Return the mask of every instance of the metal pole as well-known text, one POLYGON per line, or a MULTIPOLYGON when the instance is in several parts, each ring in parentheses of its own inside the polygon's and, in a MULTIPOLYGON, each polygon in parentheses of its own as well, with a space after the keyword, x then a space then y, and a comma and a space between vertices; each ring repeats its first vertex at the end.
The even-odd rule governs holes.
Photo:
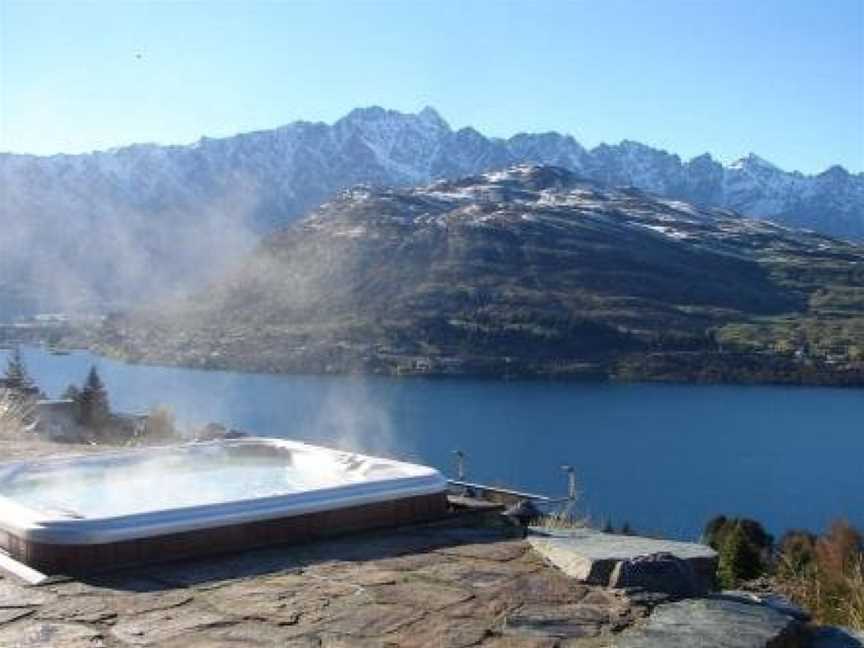
POLYGON ((564 465, 560 468, 568 475, 568 499, 574 502, 577 498, 577 489, 575 469, 572 465, 564 465))
POLYGON ((461 450, 456 450, 452 453, 456 456, 457 468, 457 478, 460 482, 465 480, 465 453, 461 450))

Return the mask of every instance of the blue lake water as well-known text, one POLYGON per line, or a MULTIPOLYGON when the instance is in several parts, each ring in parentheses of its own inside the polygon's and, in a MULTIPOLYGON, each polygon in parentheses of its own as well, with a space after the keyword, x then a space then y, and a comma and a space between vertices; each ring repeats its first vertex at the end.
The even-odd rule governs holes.
POLYGON ((452 476, 454 449, 466 452, 468 479, 559 496, 567 491, 561 464, 574 464, 579 479, 582 511, 595 520, 627 521, 638 531, 694 540, 707 519, 720 512, 758 518, 775 534, 790 528, 822 529, 831 519, 842 516, 864 527, 864 390, 754 386, 620 385, 543 382, 506 382, 454 379, 442 380, 262 375, 125 364, 79 352, 61 356, 30 348, 23 351, 30 373, 49 396, 57 396, 71 382, 81 383, 91 363, 97 364, 116 410, 144 411, 157 404, 171 405, 180 420, 190 423, 219 422, 263 436, 288 437, 428 463, 452 476))

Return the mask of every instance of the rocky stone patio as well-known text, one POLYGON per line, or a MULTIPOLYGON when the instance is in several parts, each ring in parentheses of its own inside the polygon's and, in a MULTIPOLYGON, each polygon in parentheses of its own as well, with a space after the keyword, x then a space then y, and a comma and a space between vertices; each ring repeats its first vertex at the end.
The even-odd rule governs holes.
MULTIPOLYGON (((4 648, 102 648, 140 646, 199 648, 283 646, 321 648, 394 646, 532 648, 863 648, 862 636, 851 631, 809 628, 801 611, 776 600, 743 593, 709 594, 684 599, 651 586, 610 588, 625 561, 633 561, 635 576, 648 576, 646 583, 654 583, 664 562, 639 562, 647 553, 667 554, 700 575, 715 558, 705 547, 581 531, 537 530, 524 539, 521 529, 491 522, 488 511, 435 524, 361 534, 303 546, 283 546, 204 559, 145 566, 78 579, 27 586, 13 576, 0 575, 0 645, 4 648)), ((69 453, 69 449, 28 443, 18 456, 69 453)), ((0 448, 15 453, 14 444, 0 448)))
POLYGON ((649 613, 652 603, 632 599, 622 592, 577 583, 546 563, 523 541, 501 529, 427 527, 361 535, 303 547, 282 547, 205 560, 150 566, 86 579, 29 587, 9 577, 0 580, 0 645, 5 647, 192 646, 509 646, 607 646, 613 635, 649 613))
POLYGON ((480 646, 539 648, 690 648, 715 646, 733 648, 804 648, 811 645, 857 648, 855 636, 845 637, 844 643, 813 642, 800 616, 741 593, 676 600, 663 593, 638 588, 616 589, 577 581, 551 564, 512 528, 430 525, 358 535, 310 545, 264 549, 206 559, 147 566, 74 580, 26 586, 11 576, 0 579, 0 646, 38 648, 149 646, 190 647, 284 646, 289 647, 407 646, 449 647, 480 646))

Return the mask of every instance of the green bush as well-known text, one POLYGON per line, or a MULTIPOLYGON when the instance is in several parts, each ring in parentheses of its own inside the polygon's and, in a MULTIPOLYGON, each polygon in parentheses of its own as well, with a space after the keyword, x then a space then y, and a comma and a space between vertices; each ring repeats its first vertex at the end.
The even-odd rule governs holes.
POLYGON ((732 588, 738 585, 741 581, 756 578, 766 571, 774 538, 756 521, 745 518, 729 518, 719 515, 707 524, 703 535, 705 542, 719 552, 718 578, 723 588, 732 588))
POLYGON ((759 522, 748 518, 731 518, 721 515, 714 518, 708 522, 703 533, 704 542, 719 552, 727 536, 734 528, 739 527, 747 540, 758 552, 764 554, 768 552, 773 545, 773 537, 767 533, 759 522))
POLYGON ((729 589, 735 587, 742 581, 753 579, 762 574, 764 570, 760 552, 749 539, 741 523, 737 523, 725 533, 719 552, 718 578, 722 587, 729 589))

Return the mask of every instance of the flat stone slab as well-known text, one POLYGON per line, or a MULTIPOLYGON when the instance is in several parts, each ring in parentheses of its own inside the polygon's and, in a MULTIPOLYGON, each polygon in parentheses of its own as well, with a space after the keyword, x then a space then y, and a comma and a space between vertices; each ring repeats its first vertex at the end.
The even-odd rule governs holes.
POLYGON ((709 547, 700 544, 603 533, 592 529, 547 530, 533 527, 529 530, 528 541, 533 548, 566 574, 571 577, 587 583, 608 586, 613 571, 618 563, 660 553, 668 553, 688 563, 694 573, 707 587, 713 583, 718 557, 716 552, 709 547))
POLYGON ((788 599, 782 596, 775 594, 758 594, 751 592, 736 590, 727 590, 716 596, 726 598, 726 599, 765 605, 776 610, 781 613, 803 622, 807 622, 811 620, 811 615, 806 611, 793 603, 788 599))
MULTIPOLYGON (((479 618, 445 619, 433 617, 428 617, 423 620, 402 630, 388 639, 389 645, 394 645, 403 648, 465 648, 478 645, 490 633, 488 620, 479 618)), ((344 648, 353 648, 357 644, 346 642, 344 648)))
POLYGON ((474 596, 470 591, 449 586, 417 580, 394 584, 387 584, 368 588, 367 591, 376 603, 393 604, 402 603, 430 610, 440 610, 466 601, 474 596))
POLYGON ((161 645, 167 641, 183 635, 194 636, 201 631, 229 623, 224 617, 205 609, 196 609, 190 605, 166 610, 158 610, 120 620, 110 631, 113 636, 125 644, 132 645, 161 645))
POLYGON ((314 637, 293 637, 287 628, 261 622, 244 621, 239 623, 225 626, 216 626, 199 630, 192 634, 185 634, 161 641, 158 648, 321 648, 321 643, 314 637))
POLYGON ((3 609, 0 609, 0 626, 10 622, 27 616, 33 613, 33 609, 23 608, 7 608, 3 609))
POLYGON ((48 623, 25 620, 24 623, 5 626, 0 630, 0 645, 9 648, 105 648, 105 643, 101 632, 80 624, 48 623))
POLYGON ((25 586, 3 579, 0 583, 0 609, 10 608, 27 607, 44 604, 52 599, 51 593, 41 589, 25 586))
POLYGON ((803 641, 803 627, 797 620, 768 606, 718 598, 691 599, 659 605, 647 619, 621 633, 615 638, 614 648, 693 648, 702 646, 716 648, 801 648, 806 645, 803 641))
POLYGON ((813 648, 864 648, 864 631, 858 631, 846 628, 834 627, 824 627, 815 631, 811 646, 813 648))
POLYGON ((550 636, 561 639, 595 637, 600 634, 604 624, 610 624, 609 612, 602 608, 581 604, 549 605, 535 605, 524 606, 506 618, 503 634, 509 634, 546 637, 550 636))

